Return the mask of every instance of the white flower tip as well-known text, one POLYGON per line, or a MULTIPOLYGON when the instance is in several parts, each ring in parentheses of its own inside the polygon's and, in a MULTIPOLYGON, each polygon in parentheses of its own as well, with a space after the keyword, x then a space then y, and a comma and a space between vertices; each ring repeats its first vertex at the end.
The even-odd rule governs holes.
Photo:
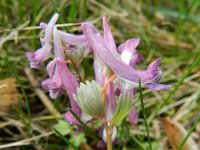
POLYGON ((132 55, 128 50, 124 50, 121 54, 121 59, 124 63, 129 64, 131 59, 132 55))
POLYGON ((57 13, 55 13, 52 18, 56 19, 57 20, 59 16, 59 14, 57 13))
POLYGON ((48 24, 53 25, 55 24, 58 19, 59 15, 58 13, 55 13, 50 20, 48 24))
MULTIPOLYGON (((117 130, 115 126, 113 128, 112 141, 112 143, 115 139, 117 135, 117 130)), ((105 128, 104 127, 103 134, 103 139, 106 144, 107 142, 107 137, 105 128)))

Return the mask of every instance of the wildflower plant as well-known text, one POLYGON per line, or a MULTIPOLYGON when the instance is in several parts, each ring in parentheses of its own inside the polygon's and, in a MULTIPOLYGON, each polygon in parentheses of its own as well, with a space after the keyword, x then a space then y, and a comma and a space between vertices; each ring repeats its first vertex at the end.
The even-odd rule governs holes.
MULTIPOLYGON (((44 31, 44 36, 40 39, 42 47, 34 52, 27 52, 26 55, 30 63, 30 68, 39 68, 42 63, 53 57, 49 62, 46 67, 49 78, 43 81, 42 84, 43 88, 49 91, 49 96, 53 99, 55 99, 66 91, 70 101, 72 111, 85 123, 92 121, 92 117, 98 119, 103 123, 99 128, 99 136, 103 139, 98 142, 98 147, 103 147, 107 146, 108 150, 112 150, 112 145, 121 143, 117 137, 117 126, 120 121, 127 117, 131 124, 137 124, 137 112, 134 103, 134 97, 140 81, 141 86, 154 90, 162 90, 170 88, 173 85, 166 85, 158 83, 162 75, 162 71, 157 68, 162 58, 158 58, 149 65, 146 70, 134 69, 138 62, 144 59, 136 49, 141 39, 137 38, 129 39, 117 47, 107 21, 106 17, 103 17, 103 35, 97 30, 93 24, 86 22, 81 25, 82 35, 73 35, 57 29, 56 22, 58 18, 58 14, 55 14, 48 23, 41 23, 40 26, 44 31), (67 62, 71 63, 74 68, 80 65, 82 61, 89 53, 93 53, 94 63, 95 80, 91 81, 84 81, 73 74, 68 67, 67 62)), ((81 131, 81 126, 79 122, 69 110, 64 115, 64 119, 71 125, 75 125, 79 127, 77 131, 81 131)))

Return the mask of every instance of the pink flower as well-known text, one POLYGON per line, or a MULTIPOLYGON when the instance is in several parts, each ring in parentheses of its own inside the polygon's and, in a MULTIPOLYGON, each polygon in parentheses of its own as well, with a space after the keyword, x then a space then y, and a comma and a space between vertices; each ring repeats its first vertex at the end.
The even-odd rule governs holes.
POLYGON ((39 68, 42 63, 49 58, 51 54, 52 46, 51 44, 53 35, 52 36, 53 31, 53 27, 54 27, 56 22, 58 18, 58 14, 54 14, 54 15, 51 19, 47 25, 44 24, 44 22, 41 26, 44 30, 45 28, 45 33, 44 38, 41 38, 42 47, 40 48, 35 52, 28 52, 27 51, 26 56, 30 62, 30 67, 33 68, 39 68))
POLYGON ((161 77, 161 72, 158 68, 158 64, 160 63, 161 59, 159 58, 150 64, 148 68, 145 70, 137 70, 133 68, 121 60, 108 49, 108 47, 100 34, 97 30, 92 24, 88 23, 83 23, 82 25, 82 29, 84 34, 87 38, 92 48, 94 53, 100 57, 103 62, 114 72, 121 77, 128 80, 134 82, 132 83, 138 84, 139 80, 140 79, 141 79, 142 85, 146 86, 154 90, 157 90, 169 88, 173 85, 164 85, 158 84, 157 86, 157 83, 161 77))

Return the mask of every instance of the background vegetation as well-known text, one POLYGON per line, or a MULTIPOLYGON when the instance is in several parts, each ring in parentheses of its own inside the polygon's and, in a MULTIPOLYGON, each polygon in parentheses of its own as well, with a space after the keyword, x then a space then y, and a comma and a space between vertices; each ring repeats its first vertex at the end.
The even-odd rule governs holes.
MULTIPOLYGON (((57 11, 60 15, 58 24, 62 24, 60 28, 70 33, 80 33, 80 27, 76 24, 68 25, 72 23, 80 23, 84 21, 92 21, 99 29, 103 29, 101 20, 102 16, 107 16, 117 44, 119 44, 129 38, 140 37, 141 42, 137 50, 142 53, 145 59, 144 64, 139 66, 142 68, 157 57, 163 57, 160 67, 164 73, 161 83, 175 83, 175 89, 158 92, 153 92, 145 89, 143 92, 144 105, 146 109, 148 122, 151 122, 149 126, 152 145, 154 149, 170 149, 167 136, 164 130, 163 121, 163 116, 168 116, 179 123, 188 130, 193 129, 192 136, 196 144, 199 145, 200 125, 192 126, 199 116, 200 92, 200 74, 199 69, 200 55, 200 25, 200 0, 125 0, 78 0, 32 0, 28 1, 22 0, 0 0, 0 87, 0 148, 9 149, 69 149, 73 146, 80 146, 80 149, 97 149, 96 146, 98 140, 86 132, 80 133, 75 137, 75 127, 70 127, 67 123, 62 120, 62 114, 66 111, 69 106, 66 94, 54 101, 50 100, 47 93, 41 88, 39 83, 47 76, 45 69, 45 64, 40 70, 29 69, 29 63, 25 56, 25 52, 36 49, 40 47, 39 35, 41 35, 41 30, 37 27, 41 21, 48 22, 51 16, 57 11), (67 138, 64 140, 54 133, 53 126, 67 138), (17 90, 15 87, 5 89, 2 85, 12 84, 17 83, 17 90)), ((136 95, 136 104, 139 116, 139 123, 133 126, 124 120, 119 126, 118 131, 118 136, 122 141, 121 146, 115 146, 115 149, 142 149, 148 145, 145 126, 138 95, 136 95)), ((85 80, 89 80, 93 79, 92 56, 91 54, 83 63, 80 70, 85 80)), ((90 125, 92 131, 97 131, 98 122, 94 122, 90 125)))

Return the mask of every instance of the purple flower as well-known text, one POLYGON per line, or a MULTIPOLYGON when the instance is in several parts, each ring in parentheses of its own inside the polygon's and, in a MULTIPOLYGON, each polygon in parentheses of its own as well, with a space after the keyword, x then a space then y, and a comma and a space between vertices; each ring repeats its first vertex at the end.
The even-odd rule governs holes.
MULTIPOLYGON (((79 87, 79 83, 78 82, 74 76, 69 70, 66 65, 65 61, 61 60, 57 60, 57 65, 61 80, 62 80, 63 85, 65 88, 67 92, 70 102, 72 110, 80 117, 81 117, 81 111, 73 97, 73 95, 76 91, 76 87, 77 88, 79 87)), ((78 122, 73 116, 71 113, 72 112, 67 112, 64 116, 65 119, 71 124, 78 124, 78 122)))
POLYGON ((110 83, 110 84, 107 89, 105 97, 105 111, 106 119, 108 122, 112 119, 116 109, 116 97, 113 83, 110 83))
POLYGON ((139 54, 136 50, 136 47, 139 45, 140 39, 138 38, 134 39, 130 39, 125 42, 126 43, 121 44, 118 48, 118 50, 121 54, 121 60, 127 64, 133 67, 135 66, 137 62, 141 61, 143 58, 140 53, 139 54))
POLYGON ((135 107, 130 111, 132 112, 129 112, 128 116, 128 120, 133 124, 137 124, 138 122, 138 114, 136 108, 135 107))
POLYGON ((105 71, 103 70, 106 70, 106 66, 98 56, 99 55, 94 54, 94 65, 95 79, 101 86, 103 86, 105 82, 105 71))
MULTIPOLYGON (((112 33, 108 25, 106 18, 104 16, 103 21, 104 34, 103 38, 93 25, 89 23, 82 24, 82 29, 84 34, 88 39, 89 43, 93 49, 94 55, 94 62, 96 79, 102 86, 107 77, 106 76, 103 69, 108 68, 107 70, 111 69, 113 71, 119 76, 117 78, 114 82, 116 88, 118 88, 121 94, 130 94, 132 101, 134 100, 135 90, 138 84, 140 78, 142 82, 142 85, 147 87, 153 90, 161 90, 172 87, 172 85, 157 84, 161 77, 162 73, 158 68, 159 62, 160 64, 161 59, 159 58, 150 64, 146 70, 137 70, 133 67, 144 58, 136 51, 136 47, 137 47, 140 41, 139 39, 131 39, 120 45, 116 51, 116 47, 112 33), (118 56, 117 51, 121 53, 120 59, 118 56)), ((109 102, 104 106, 106 107, 105 111, 110 113, 108 113, 107 120, 111 119, 115 110, 116 104, 114 97, 110 91, 107 91, 106 96, 107 97, 106 102, 109 102)), ((138 119, 137 116, 137 112, 134 107, 130 113, 129 112, 128 118, 132 124, 136 124, 138 119)))
MULTIPOLYGON (((69 97, 70 102, 72 110, 84 121, 87 121, 92 118, 90 117, 89 117, 83 113, 81 113, 81 111, 79 107, 73 97, 73 93, 74 95, 76 92, 76 90, 79 86, 79 84, 77 80, 68 68, 64 59, 65 58, 64 53, 63 47, 61 41, 62 41, 62 37, 58 30, 54 26, 54 40, 55 54, 56 58, 55 58, 57 63, 56 64, 57 70, 54 71, 58 71, 59 76, 56 77, 57 82, 61 81, 61 84, 57 84, 58 89, 57 87, 58 92, 63 89, 65 88, 69 97)), ((78 122, 73 116, 70 111, 69 111, 65 113, 64 118, 71 124, 79 124, 78 122)), ((50 76, 51 71, 52 70, 47 68, 47 70, 50 76)), ((53 83, 53 80, 50 81, 53 83)), ((54 76, 56 75, 55 73, 54 76)), ((51 79, 51 76, 50 77, 51 79)))
POLYGON ((45 33, 44 38, 41 38, 42 47, 40 48, 35 52, 28 52, 27 51, 26 56, 30 62, 30 67, 33 68, 39 68, 41 64, 42 63, 50 57, 51 53, 52 46, 51 44, 53 37, 52 32, 53 34, 53 27, 54 27, 56 22, 58 18, 58 14, 54 14, 54 15, 49 22, 48 25, 47 25, 43 23, 41 24, 41 28, 45 29, 45 33))
POLYGON ((62 94, 64 89, 64 85, 61 78, 58 68, 59 64, 58 62, 60 61, 64 61, 62 62, 65 63, 64 56, 65 58, 64 53, 61 41, 61 38, 57 32, 58 32, 57 28, 55 27, 54 26, 53 32, 54 38, 53 40, 54 44, 55 58, 50 62, 49 63, 46 68, 47 71, 50 78, 42 82, 42 86, 46 89, 48 89, 50 93, 50 97, 54 99, 61 95, 62 94))
MULTIPOLYGON (((64 62, 60 60, 58 60, 58 68, 60 75, 61 78, 65 88, 69 97, 72 110, 76 113, 76 114, 82 121, 87 122, 90 120, 91 120, 91 116, 89 116, 83 112, 82 113, 77 103, 74 99, 73 94, 77 93, 76 92, 76 90, 79 86, 79 84, 77 80, 74 76, 69 70, 64 62)), ((64 115, 64 119, 72 125, 79 125, 79 123, 76 118, 72 115, 70 111, 67 111, 64 115)))
POLYGON ((114 39, 110 28, 108 24, 108 22, 106 18, 107 17, 103 17, 103 30, 104 28, 103 40, 105 44, 105 45, 109 51, 115 55, 117 54, 117 51, 114 39))
MULTIPOLYGON (((94 66, 96 81, 99 82, 102 87, 104 86, 105 82, 109 79, 111 75, 111 71, 99 57, 95 52, 94 54, 94 66)), ((112 118, 114 114, 116 106, 116 99, 115 94, 114 85, 111 83, 107 89, 105 96, 105 112, 107 121, 110 121, 112 118)), ((113 53, 113 54, 117 54, 117 52, 116 45, 115 45, 113 36, 108 24, 106 17, 103 17, 103 26, 104 32, 103 39, 106 44, 107 47, 109 51, 113 53)))
POLYGON ((27 51, 26 56, 30 62, 30 67, 33 68, 39 68, 42 62, 43 63, 50 55, 51 50, 51 46, 50 44, 46 44, 41 48, 39 49, 35 52, 28 52, 27 51))
MULTIPOLYGON (((110 121, 112 118, 115 112, 116 106, 116 98, 115 94, 114 85, 116 88, 116 83, 115 85, 111 83, 108 88, 106 92, 105 103, 105 109, 106 117, 107 121, 110 121)), ((111 72, 109 68, 105 65, 96 53, 94 53, 94 66, 96 78, 97 81, 103 86, 105 82, 109 77, 110 76, 108 72, 111 72)), ((135 49, 139 43, 139 39, 131 39, 122 44, 118 47, 118 51, 121 51, 123 56, 126 52, 130 53, 131 57, 130 58, 130 62, 131 60, 134 62, 141 60, 142 57, 141 56, 135 49)), ((104 32, 103 39, 105 44, 107 48, 112 54, 116 56, 117 55, 117 51, 113 36, 110 28, 109 27, 106 17, 103 17, 103 26, 104 32)), ((132 100, 134 99, 135 91, 132 87, 132 89, 126 89, 125 86, 127 85, 121 85, 120 92, 121 94, 125 94, 127 93, 131 94, 131 98, 132 100)), ((134 107, 133 111, 131 111, 129 115, 131 117, 128 117, 131 122, 135 124, 136 121, 137 123, 137 114, 134 107)))
MULTIPOLYGON (((73 95, 76 91, 76 88, 80 86, 78 82, 74 76, 70 71, 67 66, 65 60, 65 52, 67 49, 75 51, 71 47, 75 47, 75 50, 79 50, 80 47, 85 48, 85 51, 84 56, 88 54, 90 52, 88 42, 84 35, 74 35, 61 31, 56 28, 55 24, 58 18, 58 14, 55 14, 49 22, 48 24, 44 23, 40 23, 40 27, 45 30, 45 32, 44 37, 39 38, 43 47, 39 49, 35 52, 27 52, 26 55, 28 58, 30 62, 31 67, 34 68, 38 68, 43 62, 49 58, 53 51, 55 58, 51 61, 49 62, 46 68, 49 78, 45 80, 42 82, 42 86, 49 91, 49 94, 52 99, 55 99, 62 94, 65 88, 67 92, 69 97, 72 110, 84 121, 86 122, 91 119, 91 117, 83 113, 81 113, 81 111, 73 97, 73 95)), ((78 122, 73 116, 69 110, 64 116, 65 119, 71 124, 79 124, 78 122)))
POLYGON ((58 34, 59 34, 62 40, 62 42, 66 49, 65 50, 66 54, 66 58, 72 60, 78 67, 82 61, 91 51, 89 44, 86 37, 83 35, 75 35, 63 32, 63 31, 58 30, 58 34))
MULTIPOLYGON (((113 144, 118 144, 119 140, 116 138, 117 132, 116 125, 128 115, 128 119, 132 124, 136 124, 138 120, 136 110, 133 102, 136 90, 139 84, 139 79, 143 87, 147 87, 153 90, 163 90, 171 87, 172 85, 157 84, 162 76, 162 72, 158 68, 159 63, 160 65, 161 58, 158 58, 149 65, 146 70, 137 70, 135 67, 139 61, 144 59, 136 49, 139 44, 140 40, 139 38, 129 39, 117 47, 114 40, 113 35, 107 21, 106 17, 103 17, 103 37, 91 23, 83 23, 82 26, 83 35, 75 35, 63 32, 57 29, 55 24, 58 18, 58 14, 55 14, 51 19, 48 24, 42 22, 40 26, 45 32, 44 37, 40 38, 42 47, 35 52, 27 52, 26 55, 32 68, 37 68, 54 53, 54 58, 48 64, 46 68, 49 78, 42 82, 42 86, 49 91, 49 94, 52 99, 56 99, 59 96, 66 90, 70 101, 72 111, 84 122, 88 122, 92 117, 102 119, 105 124, 113 129, 112 140, 113 144), (95 78, 98 83, 86 81, 86 84, 79 84, 76 78, 70 71, 66 63, 66 59, 70 59, 75 65, 79 66, 85 56, 89 54, 92 49, 94 56, 94 64, 95 78), (111 76, 116 78, 114 81, 110 80, 111 76), (102 103, 101 95, 104 98, 102 103)), ((78 125, 78 131, 81 130, 80 124, 71 112, 67 111, 64 115, 64 119, 72 125, 78 125)), ((106 144, 106 131, 102 125, 99 129, 99 134, 102 139, 98 144, 99 147, 104 147, 106 144)))
POLYGON ((52 99, 56 99, 58 96, 62 95, 64 88, 60 75, 58 68, 58 63, 59 59, 55 58, 54 60, 50 62, 47 66, 47 70, 49 75, 49 79, 44 80, 42 83, 42 87, 47 90, 49 90, 49 95, 52 99))
POLYGON ((159 88, 155 88, 156 87, 158 87, 155 82, 153 81, 156 81, 161 77, 160 70, 158 70, 158 63, 159 65, 161 59, 159 58, 155 61, 149 65, 149 67, 145 70, 137 70, 133 68, 121 60, 111 52, 110 52, 105 43, 102 37, 95 27, 92 24, 88 23, 83 23, 82 25, 82 29, 84 34, 87 38, 93 50, 102 60, 109 68, 121 77, 125 79, 129 80, 135 83, 136 84, 138 84, 139 80, 140 79, 141 79, 142 85, 150 87, 151 88, 154 84, 154 88, 151 89, 154 89, 159 90, 160 88, 162 89, 170 88, 172 86, 170 85, 165 85, 159 86, 159 88))

